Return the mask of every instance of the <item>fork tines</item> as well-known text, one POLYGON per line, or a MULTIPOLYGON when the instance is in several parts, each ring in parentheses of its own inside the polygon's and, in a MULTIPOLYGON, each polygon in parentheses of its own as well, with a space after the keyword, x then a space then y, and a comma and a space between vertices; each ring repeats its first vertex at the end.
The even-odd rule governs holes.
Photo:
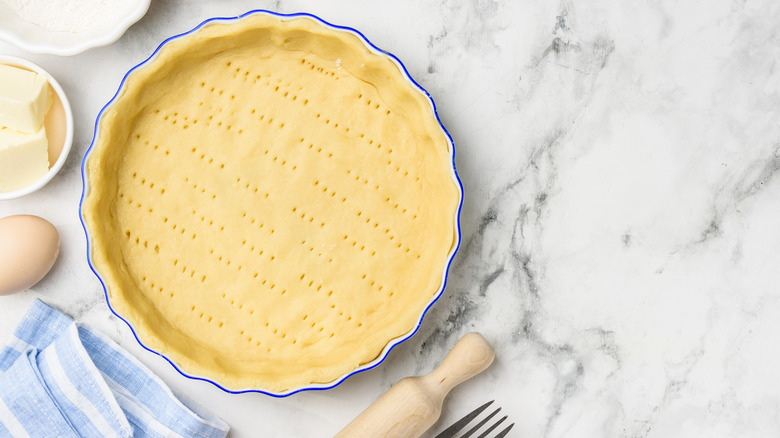
MULTIPOLYGON (((468 414, 434 437, 437 438, 452 438, 474 420, 495 401, 491 400, 468 414)), ((470 429, 463 434, 458 438, 468 438, 478 431, 495 417, 501 409, 500 407, 490 413, 483 419, 470 429)), ((488 428, 481 433, 477 438, 486 438, 507 419, 506 414, 494 423, 490 424, 488 428)), ((493 438, 504 438, 514 426, 514 422, 492 437, 493 438)))

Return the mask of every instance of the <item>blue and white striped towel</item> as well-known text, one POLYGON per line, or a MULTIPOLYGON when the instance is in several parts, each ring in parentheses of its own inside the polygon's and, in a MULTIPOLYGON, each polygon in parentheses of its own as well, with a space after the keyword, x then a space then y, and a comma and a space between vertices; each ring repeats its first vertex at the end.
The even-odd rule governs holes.
POLYGON ((11 342, 0 353, 0 437, 225 437, 229 426, 216 416, 191 402, 183 404, 158 377, 118 345, 103 335, 79 325, 62 313, 37 299, 14 332, 11 342))

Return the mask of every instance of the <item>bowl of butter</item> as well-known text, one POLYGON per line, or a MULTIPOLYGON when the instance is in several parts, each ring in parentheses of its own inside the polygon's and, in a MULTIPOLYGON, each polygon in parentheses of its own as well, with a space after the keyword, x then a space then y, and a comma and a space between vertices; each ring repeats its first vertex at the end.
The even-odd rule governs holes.
POLYGON ((31 193, 46 185, 62 167, 72 146, 73 128, 73 118, 68 100, 62 88, 52 76, 35 64, 24 59, 8 56, 0 56, 0 200, 14 199, 31 193))

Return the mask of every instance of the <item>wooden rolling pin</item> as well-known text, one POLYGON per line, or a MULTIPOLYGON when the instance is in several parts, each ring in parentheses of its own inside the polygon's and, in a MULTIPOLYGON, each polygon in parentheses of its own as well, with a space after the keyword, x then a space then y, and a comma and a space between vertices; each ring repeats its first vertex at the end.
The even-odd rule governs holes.
POLYGON ((336 435, 336 438, 359 438, 382 437, 417 438, 434 424, 440 416, 444 399, 453 387, 485 370, 493 361, 495 354, 492 348, 479 333, 469 333, 459 340, 437 369, 425 376, 404 378, 397 383, 336 435))

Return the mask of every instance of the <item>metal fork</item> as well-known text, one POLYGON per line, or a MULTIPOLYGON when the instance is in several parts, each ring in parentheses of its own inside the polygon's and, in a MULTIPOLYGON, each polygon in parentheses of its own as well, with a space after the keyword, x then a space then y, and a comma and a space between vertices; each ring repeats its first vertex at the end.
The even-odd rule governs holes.
MULTIPOLYGON (((454 438, 457 433, 463 429, 474 420, 494 402, 494 399, 484 404, 465 416, 437 435, 433 438, 454 438)), ((501 409, 500 407, 489 414, 477 424, 458 438, 467 438, 471 436, 488 423, 494 417, 498 414, 501 409)), ((509 417, 505 415, 493 423, 476 438, 486 438, 509 417)), ((504 438, 514 426, 514 422, 493 436, 493 438, 504 438)))

